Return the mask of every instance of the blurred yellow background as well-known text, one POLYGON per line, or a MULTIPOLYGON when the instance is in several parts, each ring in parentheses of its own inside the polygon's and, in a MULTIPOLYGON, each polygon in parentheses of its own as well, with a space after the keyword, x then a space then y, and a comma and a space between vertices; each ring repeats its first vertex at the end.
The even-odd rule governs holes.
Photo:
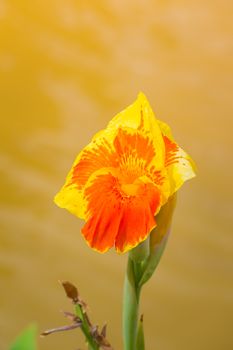
MULTIPOLYGON (((0 0, 0 79, 1 153, 0 158, 1 178, 0 285, 0 349, 5 349, 18 332, 33 320, 37 321, 40 331, 67 323, 59 311, 72 309, 57 280, 69 280, 78 285, 81 295, 89 304, 93 321, 101 325, 107 320, 109 327, 108 337, 116 350, 121 350, 121 311, 122 287, 127 255, 119 256, 113 251, 103 256, 89 249, 80 234, 81 221, 53 204, 53 197, 61 185, 77 153, 87 144, 94 133, 103 128, 114 115, 135 100, 140 89, 146 94, 158 117, 170 124, 177 141, 196 161, 198 168, 197 178, 185 184, 180 192, 171 236, 167 248, 156 273, 144 289, 142 297, 142 309, 144 313, 147 350, 233 350, 233 294, 232 179, 233 175, 232 156, 232 110, 232 4, 228 0, 204 1, 167 0, 153 1, 120 0, 98 1, 52 0, 46 1, 0 0)), ((39 339, 39 350, 84 348, 83 337, 78 330, 39 339)))

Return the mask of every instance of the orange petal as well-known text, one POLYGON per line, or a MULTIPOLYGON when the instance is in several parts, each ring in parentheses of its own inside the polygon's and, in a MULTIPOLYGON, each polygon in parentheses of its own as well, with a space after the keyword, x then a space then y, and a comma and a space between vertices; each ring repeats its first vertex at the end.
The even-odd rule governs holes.
POLYGON ((100 252, 104 252, 113 246, 117 235, 122 214, 121 201, 120 202, 121 196, 118 187, 119 187, 117 179, 112 174, 108 173, 109 174, 101 174, 96 177, 90 186, 86 188, 85 193, 88 203, 88 214, 89 218, 82 230, 82 232, 88 244, 93 248, 100 252))
POLYGON ((88 203, 88 219, 82 230, 82 232, 88 244, 94 249, 100 252, 104 252, 115 245, 118 252, 125 252, 145 239, 155 225, 154 214, 159 208, 160 204, 160 193, 156 186, 151 183, 145 183, 141 182, 141 186, 136 195, 132 196, 126 195, 122 190, 118 179, 111 174, 109 170, 105 169, 106 173, 101 173, 93 177, 90 186, 86 186, 85 197, 88 203))
MULTIPOLYGON (((145 166, 147 166, 153 159, 155 155, 155 151, 152 140, 152 135, 145 135, 141 132, 130 128, 124 129, 120 128, 114 140, 114 146, 119 158, 127 159, 129 157, 140 160, 141 159, 145 161, 145 166)), ((133 166, 135 164, 129 164, 133 166)))
POLYGON ((117 167, 117 160, 115 156, 115 153, 110 143, 104 138, 100 136, 100 138, 93 139, 92 143, 83 150, 79 157, 78 161, 73 167, 71 181, 72 183, 76 183, 78 187, 84 186, 89 178, 95 171, 105 167, 117 167))
POLYGON ((115 245, 116 250, 122 253, 127 251, 131 249, 147 238, 147 237, 151 231, 156 225, 154 214, 159 210, 161 202, 161 198, 160 193, 156 186, 151 183, 146 183, 142 189, 140 194, 125 201, 123 208, 123 212, 120 225, 118 234, 116 238, 115 245))
POLYGON ((145 135, 149 135, 153 143, 156 152, 154 156, 154 163, 159 170, 163 168, 164 152, 164 144, 161 131, 158 122, 146 97, 143 93, 139 93, 137 98, 135 102, 119 113, 110 121, 106 129, 107 133, 112 133, 113 131, 121 128, 125 129, 129 128, 129 129, 141 131, 145 135))
POLYGON ((57 205, 68 210, 75 215, 83 219, 87 219, 86 213, 87 209, 87 203, 83 193, 86 184, 91 175, 95 172, 105 167, 117 167, 117 159, 114 152, 113 148, 109 142, 103 137, 103 132, 100 132, 94 136, 90 144, 86 146, 82 152, 77 156, 71 169, 62 188, 57 194, 54 200, 57 205))

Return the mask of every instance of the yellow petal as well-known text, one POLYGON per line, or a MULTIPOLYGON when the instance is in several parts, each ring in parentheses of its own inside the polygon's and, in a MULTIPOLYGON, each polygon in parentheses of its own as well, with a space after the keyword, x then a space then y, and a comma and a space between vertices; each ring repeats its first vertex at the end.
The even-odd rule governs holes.
POLYGON ((85 186, 92 174, 106 167, 116 166, 115 161, 114 152, 111 145, 104 136, 104 130, 95 135, 92 140, 79 154, 76 158, 69 172, 64 185, 55 197, 54 200, 59 207, 64 208, 71 212, 73 214, 83 219, 87 219, 87 202, 84 195, 85 186))
POLYGON ((82 190, 78 190, 76 184, 70 184, 69 186, 67 181, 65 184, 57 194, 54 199, 54 203, 61 208, 66 208, 69 212, 82 219, 86 219, 87 202, 86 201, 83 195, 83 191, 82 190))
POLYGON ((162 169, 164 165, 164 156, 165 152, 163 138, 161 132, 160 127, 149 103, 146 97, 143 93, 139 93, 137 98, 135 102, 124 110, 115 116, 109 123, 107 127, 108 132, 112 135, 112 131, 121 128, 129 128, 142 131, 143 134, 148 135, 152 139, 156 153, 153 162, 158 170, 162 169))
POLYGON ((167 172, 170 185, 170 196, 178 190, 182 185, 186 181, 196 176, 194 171, 195 167, 194 163, 190 156, 181 148, 178 145, 174 140, 169 126, 165 123, 161 121, 158 121, 161 131, 164 136, 165 146, 166 151, 165 152, 165 165, 167 172))

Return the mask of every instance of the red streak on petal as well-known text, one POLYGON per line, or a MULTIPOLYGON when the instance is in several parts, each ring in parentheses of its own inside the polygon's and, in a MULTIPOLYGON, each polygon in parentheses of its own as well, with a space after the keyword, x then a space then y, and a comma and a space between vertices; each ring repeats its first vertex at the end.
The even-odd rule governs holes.
POLYGON ((165 153, 166 151, 165 158, 165 165, 166 167, 172 164, 177 163, 180 157, 176 155, 179 150, 179 146, 174 142, 170 140, 167 136, 163 136, 164 141, 165 145, 165 153))
POLYGON ((163 176, 161 171, 157 170, 156 169, 154 165, 150 167, 149 167, 146 172, 146 176, 151 179, 154 183, 161 186, 163 184, 164 180, 164 176, 163 176))
POLYGON ((144 128, 144 120, 143 111, 141 108, 140 115, 140 124, 138 128, 138 130, 143 130, 144 128))

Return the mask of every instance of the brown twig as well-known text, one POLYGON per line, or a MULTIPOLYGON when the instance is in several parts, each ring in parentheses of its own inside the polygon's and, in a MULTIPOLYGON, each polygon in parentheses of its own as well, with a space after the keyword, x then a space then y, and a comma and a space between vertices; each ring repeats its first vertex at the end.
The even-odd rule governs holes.
POLYGON ((80 321, 79 323, 75 323, 71 325, 67 325, 51 329, 47 330, 40 334, 41 337, 43 337, 54 333, 66 331, 75 329, 81 327, 82 323, 80 321))
POLYGON ((86 303, 81 299, 77 289, 74 285, 67 281, 64 282, 60 282, 63 287, 68 298, 72 300, 75 305, 79 305, 79 309, 81 313, 79 317, 73 313, 65 311, 62 311, 65 317, 72 321, 72 324, 59 327, 44 331, 41 335, 42 337, 58 332, 72 330, 77 328, 81 328, 85 335, 89 337, 89 341, 96 345, 99 349, 106 350, 114 350, 106 338, 106 329, 107 325, 105 324, 100 332, 99 331, 98 326, 92 324, 89 317, 87 313, 88 307, 86 303))
POLYGON ((92 324, 88 315, 87 312, 88 307, 86 303, 81 299, 77 289, 74 285, 67 281, 65 282, 61 282, 62 285, 68 298, 72 300, 74 304, 78 304, 80 307, 82 311, 85 318, 85 320, 89 327, 89 331, 92 337, 101 349, 106 350, 113 350, 112 346, 110 344, 106 338, 106 329, 107 325, 105 324, 102 329, 100 333, 98 329, 98 328, 99 327, 92 324))

